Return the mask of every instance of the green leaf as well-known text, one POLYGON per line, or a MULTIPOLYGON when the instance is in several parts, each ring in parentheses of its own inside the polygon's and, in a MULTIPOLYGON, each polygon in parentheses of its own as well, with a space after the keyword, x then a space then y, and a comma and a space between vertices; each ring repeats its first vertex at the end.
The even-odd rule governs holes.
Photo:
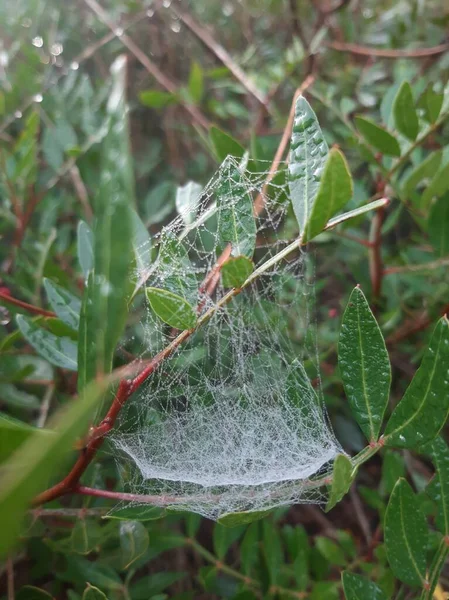
POLYGON ((386 445, 405 448, 415 448, 428 442, 435 438, 445 423, 449 412, 449 323, 444 316, 438 323, 431 338, 429 346, 424 355, 420 366, 401 400, 393 412, 387 424, 384 436, 386 445))
POLYGON ((146 294, 149 302, 152 309, 159 318, 170 326, 180 330, 190 329, 196 327, 197 319, 196 309, 192 306, 183 298, 169 291, 151 287, 146 287, 146 294))
POLYGON ((263 510, 261 511, 249 511, 241 512, 229 513, 222 515, 217 522, 227 527, 237 527, 241 525, 245 525, 264 518, 272 511, 268 510, 263 510))
POLYGON ((376 200, 369 203, 356 209, 349 211, 331 219, 330 219, 325 228, 326 231, 331 229, 336 226, 344 222, 376 209, 387 206, 389 202, 387 199, 383 198, 382 199, 376 200))
POLYGON ((0 413, 0 464, 5 460, 27 440, 33 435, 37 435, 46 436, 53 433, 45 429, 39 429, 13 418, 6 414, 0 413))
POLYGON ((18 592, 15 596, 15 600, 54 600, 54 598, 51 594, 44 590, 40 588, 34 586, 28 585, 24 585, 18 592))
POLYGON ((449 448, 442 438, 438 436, 430 445, 430 451, 432 456, 432 460, 436 469, 436 473, 426 489, 426 493, 437 503, 438 510, 435 522, 440 531, 447 537, 449 534, 449 448))
POLYGON ((197 62, 193 62, 189 75, 188 88, 189 95, 194 104, 198 105, 201 101, 203 96, 204 90, 204 80, 203 71, 201 67, 197 62))
POLYGON ((345 554, 342 549, 333 541, 326 537, 322 536, 317 536, 315 539, 315 545, 318 550, 331 565, 342 567, 346 566, 347 562, 345 554))
POLYGON ((148 532, 144 525, 138 521, 127 521, 129 520, 120 522, 119 529, 119 535, 122 559, 122 568, 126 569, 147 551, 149 544, 149 537, 148 532))
POLYGON ((257 228, 254 216, 252 196, 238 168, 231 160, 225 161, 221 168, 224 174, 220 179, 217 190, 218 225, 219 253, 223 250, 228 243, 232 244, 232 255, 237 256, 241 255, 252 258, 255 249, 257 228))
POLYGON ((411 172, 406 179, 403 184, 404 195, 409 196, 414 192, 419 183, 423 180, 434 176, 440 166, 442 159, 442 151, 439 150, 431 153, 426 159, 418 164, 411 172))
POLYGON ((442 257, 449 255, 449 194, 446 194, 439 199, 431 206, 428 222, 428 232, 430 240, 438 256, 442 257))
POLYGON ((382 495, 390 495, 398 479, 405 476, 405 470, 404 457, 400 453, 387 449, 384 453, 382 465, 382 472, 381 485, 382 495))
POLYGON ((84 221, 80 221, 78 225, 77 234, 77 244, 78 260, 84 275, 85 279, 94 266, 94 244, 93 233, 89 226, 84 221))
POLYGON ((59 367, 77 371, 77 344, 67 337, 59 337, 38 326, 29 318, 22 315, 17 315, 16 320, 22 334, 41 356, 53 364, 59 367))
POLYGON ((185 572, 161 572, 145 577, 140 577, 136 583, 130 587, 129 594, 132 600, 147 600, 153 596, 162 592, 169 586, 186 577, 187 573, 185 572))
POLYGON ((430 83, 421 96, 418 103, 418 107, 422 109, 424 113, 424 117, 428 122, 432 124, 436 122, 440 114, 441 109, 443 105, 444 98, 444 94, 435 92, 432 87, 430 83))
POLYGON ((214 126, 212 126, 209 131, 209 137, 216 156, 220 162, 223 162, 228 156, 240 158, 244 155, 245 151, 243 147, 232 137, 220 129, 214 126))
POLYGON ((135 210, 131 208, 130 210, 132 231, 133 233, 132 238, 132 242, 137 268, 140 274, 141 273, 145 272, 151 264, 151 237, 146 227, 135 210))
POLYGON ((391 370, 390 363, 384 340, 380 329, 364 295, 360 288, 356 287, 351 294, 343 318, 339 337, 338 352, 339 367, 344 387, 352 412, 368 441, 375 442, 378 438, 388 400, 391 380, 391 370))
POLYGON ((10 407, 23 409, 34 410, 38 409, 40 406, 40 401, 36 396, 18 388, 14 385, 10 383, 0 383, 0 399, 2 403, 10 407))
POLYGON ((333 468, 332 481, 329 499, 327 503, 325 511, 328 512, 344 497, 349 490, 356 474, 349 458, 343 454, 338 454, 334 462, 333 468))
POLYGON ((221 270, 223 286, 227 288, 239 288, 246 280, 250 276, 254 269, 254 263, 248 258, 244 256, 230 257, 224 264, 221 270))
POLYGON ((97 366, 96 361, 97 361, 96 348, 92 341, 92 332, 95 325, 95 315, 93 303, 94 277, 91 271, 85 284, 80 314, 80 319, 78 333, 78 352, 77 356, 78 368, 78 377, 77 384, 79 394, 89 382, 95 379, 97 366))
POLYGON ((161 238, 161 244, 158 258, 159 266, 159 275, 160 279, 159 286, 175 295, 182 297, 188 303, 196 306, 198 302, 198 287, 197 276, 189 258, 188 251, 182 242, 173 233, 168 230, 163 230, 161 238))
POLYGON ((428 529, 426 520, 421 510, 419 502, 406 480, 400 479, 394 488, 387 507, 384 526, 384 536, 388 560, 392 570, 398 579, 411 586, 421 586, 426 579, 426 558, 428 538, 428 529))
POLYGON ((72 551, 78 554, 88 554, 92 549, 92 545, 89 539, 88 526, 85 519, 81 518, 76 520, 73 527, 70 538, 72 551))
POLYGON ((360 116, 356 116, 355 119, 357 127, 360 132, 367 142, 382 153, 387 155, 399 157, 401 153, 399 144, 395 137, 387 131, 370 120, 360 116))
POLYGON ((449 188, 449 162, 441 167, 434 176, 432 180, 427 187, 422 195, 420 206, 427 207, 432 198, 442 196, 449 188))
POLYGON ((309 219, 306 226, 306 232, 303 241, 308 241, 312 239, 322 232, 328 222, 351 198, 353 194, 353 188, 352 179, 344 156, 337 148, 331 148, 322 176, 317 196, 312 206, 309 219))
POLYGON ((175 94, 170 93, 157 90, 146 90, 139 93, 139 99, 141 103, 145 106, 156 109, 163 108, 167 106, 177 102, 177 98, 175 94))
POLYGON ((186 226, 190 225, 194 222, 199 201, 203 188, 201 185, 190 180, 185 186, 178 186, 176 193, 176 201, 175 201, 177 212, 182 218, 186 226))
POLYGON ((404 81, 398 91, 394 100, 393 107, 393 111, 396 127, 399 132, 412 141, 416 140, 419 130, 419 123, 414 104, 414 101, 411 86, 407 81, 404 81))
POLYGON ((81 307, 81 301, 69 291, 46 278, 44 278, 44 285, 50 305, 59 318, 66 324, 77 332, 79 323, 79 315, 81 307))
POLYGON ((216 523, 213 530, 213 548, 215 554, 219 560, 223 561, 231 545, 241 537, 245 530, 245 526, 229 528, 219 523, 216 523))
POLYGON ((128 520, 144 522, 148 521, 157 520, 164 517, 166 513, 164 508, 154 506, 138 505, 139 506, 134 506, 118 508, 113 508, 108 514, 103 517, 103 519, 109 519, 128 520))
POLYGON ((350 573, 346 571, 342 571, 342 582, 346 600, 387 600, 387 597, 384 593, 375 583, 370 581, 364 577, 350 573))
POLYGON ((18 537, 26 511, 33 497, 47 486, 50 478, 54 476, 63 462, 69 457, 74 441, 86 431, 93 412, 100 398, 106 387, 106 380, 91 384, 77 401, 66 404, 52 419, 48 426, 53 435, 43 435, 39 432, 29 437, 12 456, 9 460, 2 464, 2 484, 0 488, 0 529, 2 533, 0 537, 0 556, 5 556, 18 537))
POLYGON ((300 96, 296 102, 294 123, 292 131, 289 166, 289 175, 288 179, 291 199, 293 208, 301 233, 303 233, 309 220, 320 185, 322 174, 328 155, 328 147, 321 130, 315 113, 305 98, 300 96))
POLYGON ((130 291, 130 269, 132 258, 132 245, 133 233, 131 220, 130 207, 134 205, 134 183, 128 135, 127 109, 125 100, 126 84, 126 57, 122 55, 115 60, 111 67, 111 74, 113 85, 108 101, 108 129, 101 146, 100 177, 95 201, 94 260, 94 274, 92 294, 92 325, 87 343, 96 347, 96 369, 98 373, 109 373, 112 367, 112 361, 116 346, 124 329, 127 315, 127 297, 130 291))
POLYGON ((86 588, 83 593, 82 600, 108 600, 108 597, 98 588, 89 584, 88 584, 86 588))

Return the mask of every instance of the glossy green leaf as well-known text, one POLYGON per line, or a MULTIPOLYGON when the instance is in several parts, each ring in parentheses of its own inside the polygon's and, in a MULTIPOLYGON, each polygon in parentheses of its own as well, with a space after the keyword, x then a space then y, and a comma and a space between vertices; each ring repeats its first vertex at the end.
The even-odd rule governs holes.
POLYGON ((119 527, 119 536, 120 542, 122 567, 126 569, 147 551, 149 544, 149 535, 147 530, 141 522, 137 521, 121 521, 119 527))
POLYGON ((59 337, 42 328, 37 325, 29 318, 22 315, 16 315, 17 323, 21 332, 28 342, 34 347, 38 354, 53 364, 59 367, 76 371, 77 369, 77 344, 67 337, 59 337))
POLYGON ((227 527, 237 527, 241 525, 245 525, 264 518, 272 511, 269 510, 262 511, 252 511, 240 512, 224 514, 218 519, 218 523, 219 523, 227 527))
POLYGON ((328 147, 321 130, 315 113, 305 98, 300 96, 296 102, 294 123, 292 131, 289 166, 289 176, 288 180, 292 205, 301 233, 304 231, 309 220, 320 185, 323 170, 325 166, 328 154, 328 147))
POLYGON ((325 228, 326 231, 329 230, 338 225, 366 213, 379 208, 384 207, 388 204, 388 200, 383 198, 382 199, 376 200, 369 203, 356 209, 347 212, 330 219, 325 228))
POLYGON ((77 230, 77 244, 78 260, 85 278, 86 278, 94 266, 94 242, 93 233, 89 226, 84 221, 80 221, 77 230))
POLYGON ((442 438, 438 437, 429 445, 433 463, 435 464, 436 473, 426 489, 427 494, 437 503, 438 510, 435 522, 438 528, 445 536, 449 536, 449 448, 442 438))
POLYGON ((428 157, 417 165, 406 178, 403 184, 404 195, 409 196, 415 190, 419 183, 426 179, 433 177, 439 169, 442 159, 442 151, 436 151, 431 153, 428 157))
POLYGON ((165 509, 160 507, 143 505, 136 506, 122 507, 112 509, 108 514, 103 517, 105 519, 109 519, 128 520, 144 522, 147 521, 157 520, 164 517, 166 513, 165 509))
POLYGON ((345 554, 342 548, 338 546, 338 544, 332 540, 326 537, 322 536, 317 536, 315 539, 315 545, 318 550, 330 564, 335 566, 344 567, 347 562, 345 554))
POLYGON ((94 586, 92 586, 88 584, 86 588, 83 593, 82 600, 108 600, 108 597, 98 588, 94 586))
POLYGON ((13 418, 6 414, 0 413, 0 463, 5 460, 27 440, 33 435, 39 435, 44 436, 51 435, 51 432, 45 429, 38 429, 28 424, 13 418))
POLYGON ((435 438, 445 423, 449 412, 449 324, 444 316, 438 323, 431 338, 429 346, 424 355, 420 366, 401 400, 393 412, 387 424, 384 436, 386 445, 407 448, 415 448, 428 442, 435 438))
POLYGON ((94 276, 91 271, 85 283, 81 308, 78 335, 78 353, 77 357, 78 367, 78 377, 77 381, 78 389, 79 394, 89 382, 95 379, 97 366, 96 363, 97 357, 95 344, 92 343, 92 335, 95 325, 95 315, 93 302, 94 276))
POLYGON ((123 589, 123 583, 116 570, 107 564, 102 563, 99 561, 91 561, 84 557, 80 556, 72 556, 70 559, 70 567, 76 578, 80 581, 86 582, 94 586, 97 586, 102 589, 112 590, 113 591, 120 590, 119 594, 123 589))
POLYGON ((70 455, 70 451, 76 438, 85 433, 94 410, 106 386, 106 381, 91 384, 76 402, 70 402, 57 412, 48 425, 48 429, 52 431, 52 435, 43 435, 39 432, 29 437, 2 467, 2 484, 0 488, 0 529, 3 533, 0 537, 0 556, 4 556, 16 541, 22 526, 23 518, 32 498, 47 486, 50 478, 54 476, 60 466, 70 455))
POLYGON ((430 84, 423 93, 420 98, 418 103, 418 107, 422 109, 424 117, 428 122, 432 124, 436 122, 440 114, 444 99, 444 93, 439 93, 434 91, 431 84, 430 84))
POLYGON ((146 294, 149 302, 152 309, 159 318, 170 326, 180 330, 190 329, 196 326, 197 318, 196 307, 191 306, 185 299, 167 290, 150 287, 146 287, 146 294))
POLYGON ((364 577, 344 571, 342 572, 342 580, 343 588, 346 600, 387 600, 387 597, 383 591, 375 583, 370 581, 364 577))
POLYGON ((241 255, 252 258, 255 249, 257 228, 254 216, 252 196, 237 166, 232 161, 226 160, 221 169, 223 174, 220 179, 216 193, 218 213, 218 252, 222 251, 229 242, 232 246, 232 255, 237 256, 241 255))
POLYGON ((94 274, 92 294, 92 327, 89 332, 88 344, 94 345, 96 349, 96 368, 99 373, 107 373, 111 371, 114 352, 125 325, 127 314, 127 297, 130 291, 130 270, 132 258, 132 243, 133 233, 131 220, 130 207, 134 205, 134 184, 128 135, 127 109, 125 100, 126 86, 126 57, 122 55, 115 60, 111 67, 112 89, 108 99, 107 109, 108 117, 108 129, 101 146, 100 176, 94 207, 95 217, 94 244, 94 274))
POLYGON ((186 226, 191 225, 195 219, 199 201, 203 188, 201 185, 190 180, 186 185, 177 187, 175 204, 178 213, 182 218, 186 226))
POLYGON ((161 238, 161 244, 158 259, 161 276, 160 287, 178 296, 182 297, 185 301, 193 306, 198 305, 198 285, 197 276, 194 268, 190 261, 187 248, 173 233, 167 230, 163 230, 161 238))
POLYGON ((390 495, 398 479, 405 476, 405 466, 403 454, 390 450, 386 449, 383 456, 381 486, 382 495, 390 495))
POLYGON ((398 579, 411 586, 421 586, 426 578, 426 558, 428 538, 428 529, 426 520, 421 510, 419 502, 406 480, 400 479, 397 483, 390 498, 385 517, 384 530, 384 536, 388 560, 391 568, 398 579))
POLYGON ((221 270, 222 280, 223 286, 229 288, 237 288, 241 286, 251 274, 254 269, 254 264, 251 260, 244 256, 230 257, 224 264, 221 270))
POLYGON ((428 231, 429 237, 437 255, 441 257, 449 255, 449 194, 445 194, 434 203, 431 208, 430 211, 428 223, 428 231))
POLYGON ((312 239, 322 232, 328 222, 351 198, 353 194, 353 187, 351 175, 345 158, 341 152, 336 148, 332 148, 330 152, 322 175, 318 193, 312 206, 303 241, 308 241, 312 239))
POLYGON ((151 263, 151 237, 146 227, 135 210, 131 208, 130 210, 132 233, 132 244, 137 268, 140 274, 148 269, 151 263))
POLYGON ((214 552, 219 560, 223 560, 232 544, 240 538, 244 532, 246 526, 236 527, 227 527, 217 522, 214 526, 212 539, 214 552))
POLYGON ((50 305, 59 318, 66 324, 77 332, 79 323, 79 315, 81 307, 81 301, 69 291, 46 278, 44 278, 44 285, 50 305))
POLYGON ((371 442, 375 442, 378 438, 388 400, 391 380, 391 370, 390 363, 384 340, 380 329, 364 295, 360 288, 356 287, 351 294, 348 304, 344 313, 339 337, 338 354, 339 367, 346 395, 353 414, 366 437, 371 442))
POLYGON ((364 138, 368 143, 385 155, 396 156, 400 156, 401 152, 399 144, 395 137, 383 128, 377 125, 377 124, 370 120, 360 116, 356 116, 355 119, 357 127, 364 138))
POLYGON ((212 126, 209 131, 209 137, 216 156, 221 164, 228 156, 240 158, 244 155, 245 151, 241 144, 229 135, 220 129, 214 126, 212 126))
POLYGON ((421 594, 421 600, 437 600, 439 594, 434 593, 439 582, 440 577, 448 557, 449 551, 449 547, 447 543, 447 539, 443 538, 432 560, 429 571, 428 580, 428 584, 421 594))
POLYGON ((396 127, 399 132, 412 141, 416 140, 419 130, 419 123, 414 103, 412 90, 410 84, 406 81, 404 81, 398 91, 394 100, 393 107, 393 111, 396 127))
POLYGON ((188 85, 188 89, 189 95, 194 104, 200 104, 203 96, 204 90, 204 80, 203 71, 201 67, 197 62, 193 62, 190 72, 189 76, 188 85))
POLYGON ((331 487, 328 501, 326 507, 326 512, 330 511, 346 494, 348 492, 355 477, 356 473, 349 458, 343 454, 338 454, 334 462, 331 487))
POLYGON ((449 162, 441 167, 436 173, 431 181, 423 193, 420 205, 426 208, 430 202, 433 198, 442 196, 443 194, 449 190, 449 162))
POLYGON ((147 107, 157 109, 165 107, 169 105, 177 102, 177 98, 174 94, 157 90, 146 90, 139 93, 139 99, 142 104, 147 107))
POLYGON ((53 596, 45 590, 31 585, 22 586, 15 596, 15 600, 54 600, 53 596))
POLYGON ((92 549, 92 547, 89 539, 88 524, 85 519, 81 518, 76 520, 73 527, 70 538, 72 551, 78 554, 88 554, 92 549))

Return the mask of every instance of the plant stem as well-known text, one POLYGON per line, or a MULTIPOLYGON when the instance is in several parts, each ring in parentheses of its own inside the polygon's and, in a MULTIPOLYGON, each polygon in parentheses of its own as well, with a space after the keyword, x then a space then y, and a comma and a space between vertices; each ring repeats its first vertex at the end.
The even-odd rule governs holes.
POLYGON ((25 310, 30 313, 40 315, 51 318, 56 317, 56 315, 54 312, 45 310, 41 308, 17 299, 11 296, 7 293, 3 291, 0 291, 0 299, 5 303, 14 305, 24 309, 25 310))
POLYGON ((449 553, 449 539, 446 535, 441 541, 438 549, 433 559, 428 578, 428 586, 422 591, 421 600, 432 600, 435 589, 438 583, 439 577, 446 560, 449 553))

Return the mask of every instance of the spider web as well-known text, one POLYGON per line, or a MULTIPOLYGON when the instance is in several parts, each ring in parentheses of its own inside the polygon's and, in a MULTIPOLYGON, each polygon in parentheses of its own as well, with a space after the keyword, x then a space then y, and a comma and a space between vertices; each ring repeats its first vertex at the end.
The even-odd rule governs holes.
MULTIPOLYGON (((298 233, 287 231, 291 219, 286 218, 290 209, 284 165, 267 186, 267 171, 255 171, 253 163, 244 164, 229 156, 203 191, 186 205, 183 213, 163 229, 157 241, 158 257, 150 267, 138 271, 137 278, 141 284, 180 293, 199 309, 199 315, 212 315, 157 370, 124 407, 118 427, 111 438, 126 488, 155 504, 196 512, 213 519, 232 512, 264 510, 283 505, 324 500, 323 489, 314 484, 314 478, 327 476, 336 455, 341 449, 330 428, 320 392, 313 389, 305 373, 304 365, 319 378, 317 367, 317 353, 311 309, 314 287, 307 265, 307 255, 298 247, 281 260, 273 259, 298 233), (220 219, 229 208, 243 227, 239 247, 232 246, 233 254, 238 253, 255 243, 254 267, 265 271, 227 304, 220 302, 228 291, 221 276, 212 291, 204 292, 201 285, 226 246, 221 237, 220 219), (263 206, 251 224, 242 198, 263 206)), ((179 333, 160 319, 148 305, 142 325, 143 339, 142 356, 147 358, 155 355, 179 333)))

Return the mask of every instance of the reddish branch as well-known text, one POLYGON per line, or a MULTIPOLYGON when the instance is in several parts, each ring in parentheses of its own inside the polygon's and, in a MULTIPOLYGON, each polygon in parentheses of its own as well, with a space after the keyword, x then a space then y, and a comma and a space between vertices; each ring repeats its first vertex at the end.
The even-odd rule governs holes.
POLYGON ((373 301, 377 301, 381 293, 382 282, 383 278, 383 268, 381 252, 381 232, 384 215, 384 208, 380 208, 373 216, 372 226, 370 238, 369 257, 370 273, 373 301))
POLYGON ((53 312, 45 310, 41 308, 17 299, 11 296, 6 292, 0 289, 0 298, 3 302, 11 304, 19 307, 25 310, 30 313, 40 315, 47 317, 56 317, 56 314, 53 312))
POLYGON ((426 57, 443 53, 449 50, 449 43, 444 43, 430 48, 412 49, 392 49, 372 48, 355 44, 335 41, 329 43, 328 46, 338 51, 350 53, 369 57, 373 56, 385 58, 415 58, 426 57))

